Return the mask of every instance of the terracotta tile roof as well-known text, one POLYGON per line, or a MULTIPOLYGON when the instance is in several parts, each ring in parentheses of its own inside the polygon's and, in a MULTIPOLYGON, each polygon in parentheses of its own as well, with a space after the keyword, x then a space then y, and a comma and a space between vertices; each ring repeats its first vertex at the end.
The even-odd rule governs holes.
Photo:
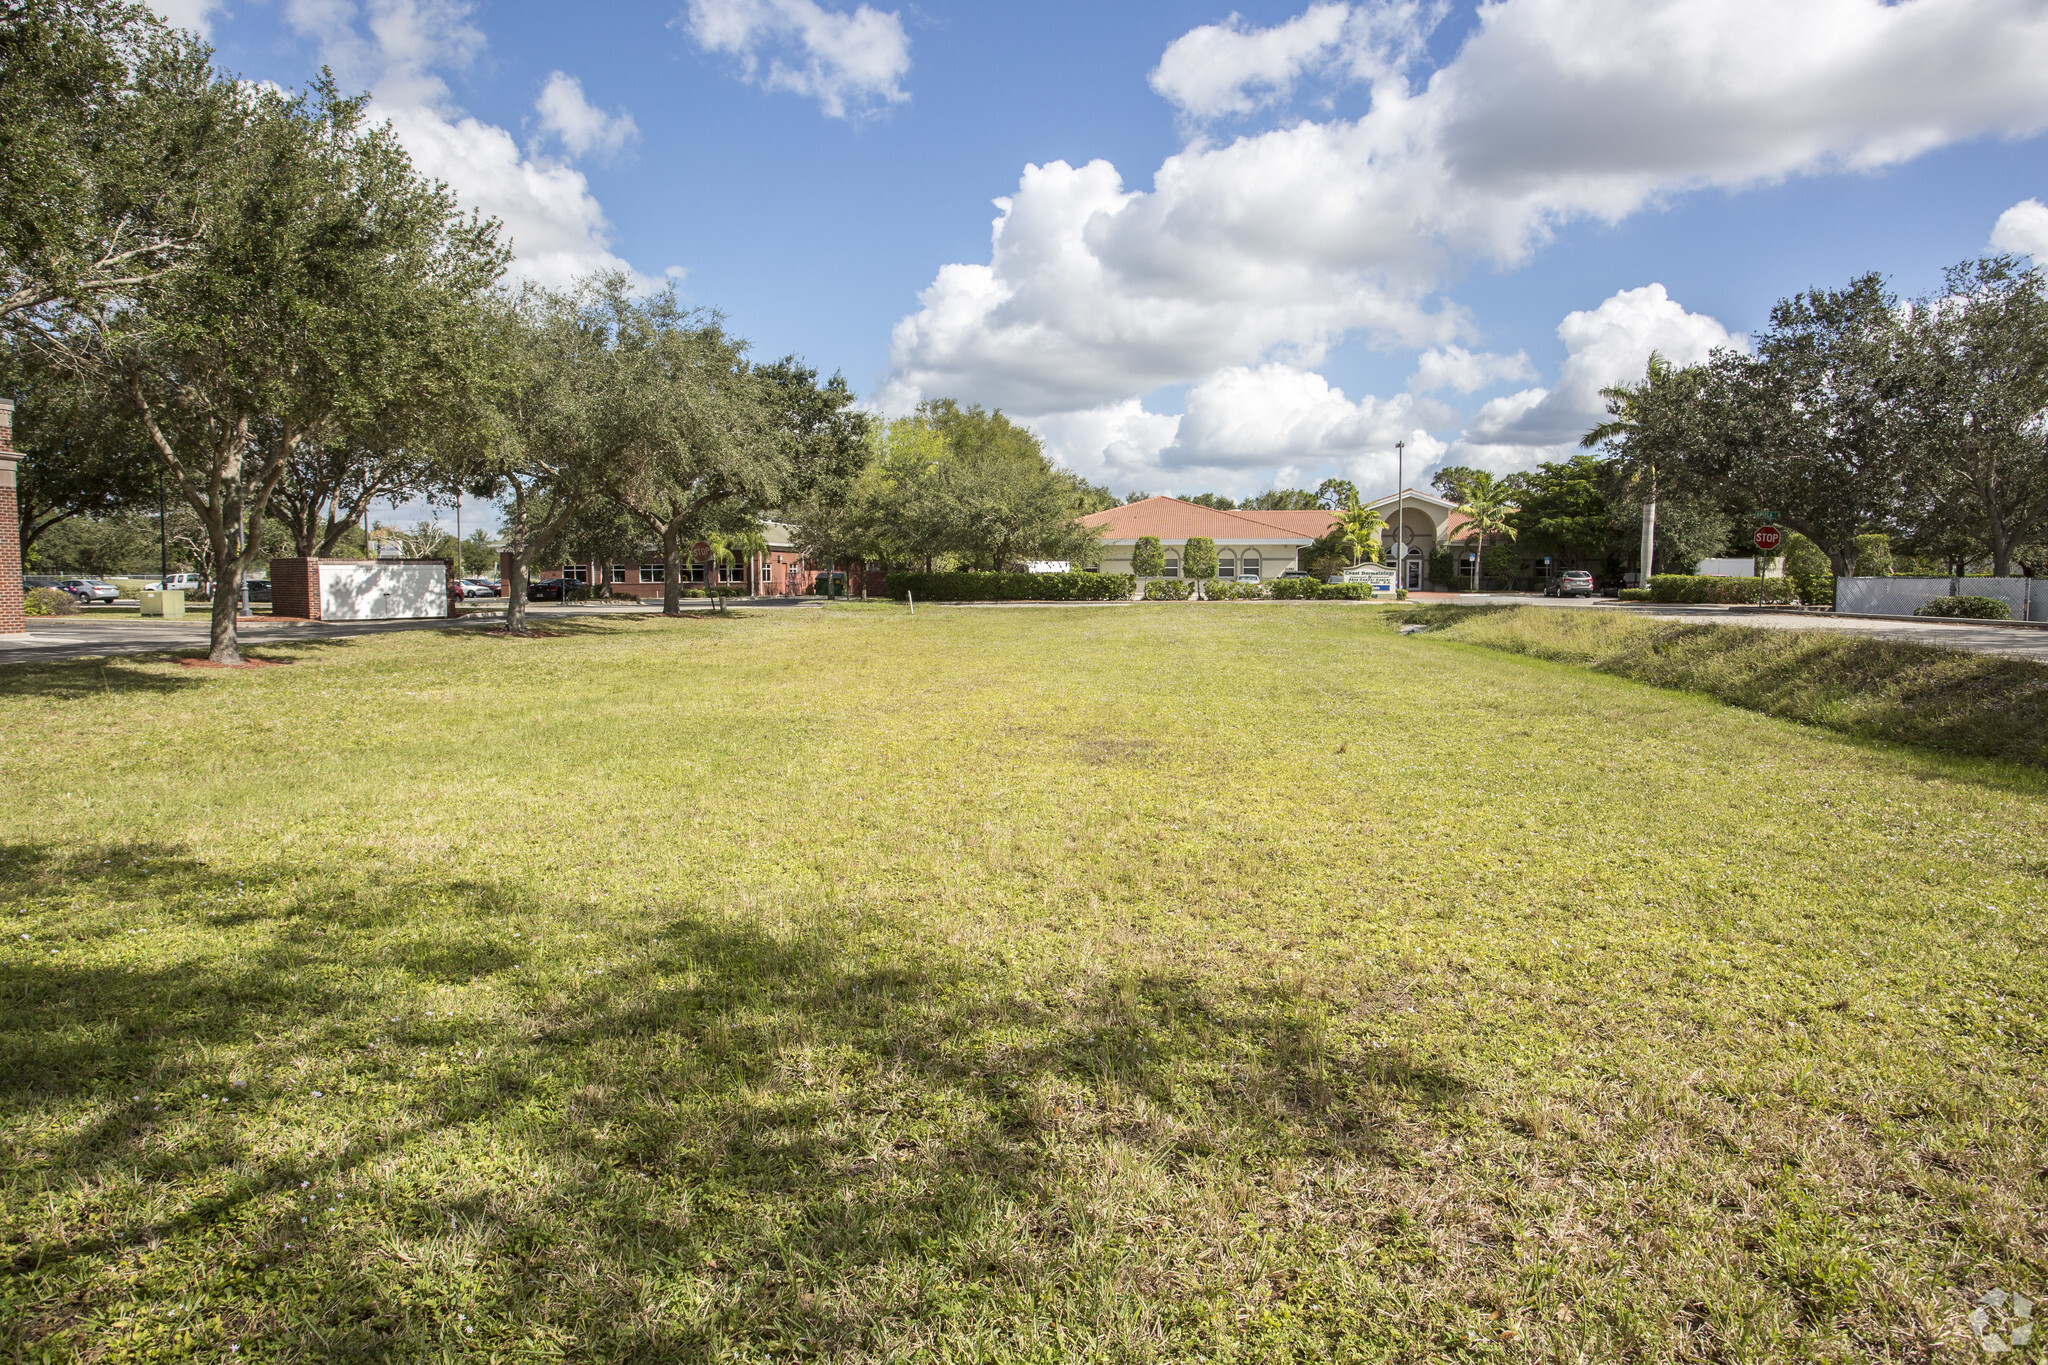
POLYGON ((1163 496, 1158 496, 1081 517, 1083 524, 1100 527, 1107 542, 1130 541, 1149 534, 1165 541, 1181 541, 1202 535, 1221 542, 1296 540, 1308 543, 1325 533, 1335 518, 1326 511, 1222 511, 1163 496))

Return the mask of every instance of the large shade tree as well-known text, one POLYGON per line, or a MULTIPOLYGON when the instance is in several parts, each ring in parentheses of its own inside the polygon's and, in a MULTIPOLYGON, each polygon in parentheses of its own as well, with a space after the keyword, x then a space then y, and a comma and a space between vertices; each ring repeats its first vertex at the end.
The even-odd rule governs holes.
POLYGON ((210 50, 194 36, 169 27, 144 5, 103 0, 7 0, 0 4, 0 325, 21 335, 64 325, 76 311, 122 300, 200 255, 222 216, 237 210, 218 194, 220 177, 240 155, 242 91, 213 72, 210 50))
MULTIPOLYGON (((235 156, 211 187, 220 200, 189 260, 136 286, 125 307, 99 307, 60 341, 67 354, 118 381, 130 399, 174 490, 204 526, 214 572, 231 583, 262 553, 262 528, 291 453, 323 437, 351 413, 381 407, 389 396, 437 383, 450 357, 433 340, 448 335, 505 267, 494 224, 462 215, 446 187, 419 176, 389 128, 366 125, 363 97, 344 97, 325 78, 307 94, 242 87, 235 156)), ((215 662, 240 662, 234 593, 215 593, 209 655, 215 662)))

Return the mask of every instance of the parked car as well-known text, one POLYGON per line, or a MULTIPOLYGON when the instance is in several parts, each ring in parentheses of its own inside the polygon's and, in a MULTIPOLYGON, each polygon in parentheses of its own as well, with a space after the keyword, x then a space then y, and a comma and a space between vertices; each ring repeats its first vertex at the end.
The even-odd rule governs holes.
POLYGON ((1578 596, 1592 598, 1597 594, 1593 576, 1589 571, 1572 570, 1565 572, 1546 586, 1545 596, 1570 597, 1578 596))
POLYGON ((1279 577, 1283 579, 1313 579, 1315 576, 1303 570, 1297 569, 1284 571, 1279 577))
POLYGON ((495 597, 500 595, 502 590, 498 584, 483 579, 471 578, 458 581, 459 596, 465 599, 472 597, 495 597))
POLYGON ((159 590, 182 590, 188 593, 202 593, 206 584, 200 575, 192 573, 178 573, 161 580, 151 586, 159 590))
POLYGON ((1235 577, 1234 581, 1238 583, 1246 583, 1255 584, 1263 581, 1259 575, 1255 574, 1240 574, 1235 577))
POLYGON ((273 599, 272 582, 267 579, 251 578, 246 580, 248 601, 271 603, 273 599))
POLYGON ((71 594, 76 600, 87 603, 112 603, 120 597, 120 590, 114 585, 86 578, 61 579, 54 585, 71 594))
POLYGON ((560 577, 529 582, 527 589, 527 600, 531 602, 536 601, 565 601, 569 592, 574 588, 582 586, 560 577))

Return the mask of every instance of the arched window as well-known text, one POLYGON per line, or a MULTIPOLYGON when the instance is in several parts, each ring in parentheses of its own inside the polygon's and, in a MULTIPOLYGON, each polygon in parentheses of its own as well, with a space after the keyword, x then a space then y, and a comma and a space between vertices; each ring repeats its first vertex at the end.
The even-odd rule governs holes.
POLYGON ((1248 552, 1242 556, 1240 575, 1256 578, 1261 577, 1261 560, 1259 554, 1248 552))
POLYGON ((1225 551, 1219 554, 1217 572, 1218 577, 1224 581, 1232 581, 1236 575, 1236 560, 1233 552, 1225 551))
POLYGON ((1180 560, 1178 555, 1170 553, 1166 555, 1165 560, 1163 576, 1169 578, 1178 578, 1180 574, 1180 560))

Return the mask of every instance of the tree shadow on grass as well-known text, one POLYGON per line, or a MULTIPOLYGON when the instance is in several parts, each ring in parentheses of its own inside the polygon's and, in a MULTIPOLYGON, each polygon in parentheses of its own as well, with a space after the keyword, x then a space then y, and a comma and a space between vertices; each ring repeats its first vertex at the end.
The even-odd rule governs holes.
POLYGON ((98 907, 68 912, 65 951, 0 958, 0 1129, 16 1164, 15 1187, 83 1191, 70 1217, 10 1220, 7 1259, 37 1285, 38 1309, 1 1335, 18 1349, 53 1349, 94 1300, 96 1277, 148 1250, 153 1273, 135 1292, 206 1296, 245 1340, 316 1330, 328 1354, 412 1354, 430 1345, 418 1304, 462 1297, 475 1321, 569 1343, 586 1358, 697 1360, 719 1352, 878 1351, 891 1315, 941 1313, 927 1295, 1056 1296, 1072 1288, 1074 1248, 1096 1225, 1139 1216, 1115 1190, 1086 1194, 1116 1152, 1164 1174, 1274 1157, 1399 1161, 1387 1121, 1396 1110, 1461 1103, 1467 1091, 1454 1075, 1390 1052, 1336 1046, 1285 990, 1225 999, 1191 974, 1157 973, 1115 982, 1028 982, 925 949, 890 954, 823 924, 791 938, 716 915, 676 914, 657 930, 579 947, 573 907, 478 878, 409 880, 376 902, 444 906, 418 929, 310 876, 209 865, 172 846, 132 842, 90 859, 44 844, 0 847, 0 870, 24 901, 58 887, 98 907), (86 947, 186 933, 148 966, 124 953, 80 967, 86 947), (492 1006, 438 1008, 449 982, 491 982, 492 1006), (319 1288, 316 1311, 252 1285, 265 1275, 319 1288), (346 1192, 353 1217, 313 1200, 299 1183, 346 1192), (218 951, 189 934, 229 934, 218 951))

